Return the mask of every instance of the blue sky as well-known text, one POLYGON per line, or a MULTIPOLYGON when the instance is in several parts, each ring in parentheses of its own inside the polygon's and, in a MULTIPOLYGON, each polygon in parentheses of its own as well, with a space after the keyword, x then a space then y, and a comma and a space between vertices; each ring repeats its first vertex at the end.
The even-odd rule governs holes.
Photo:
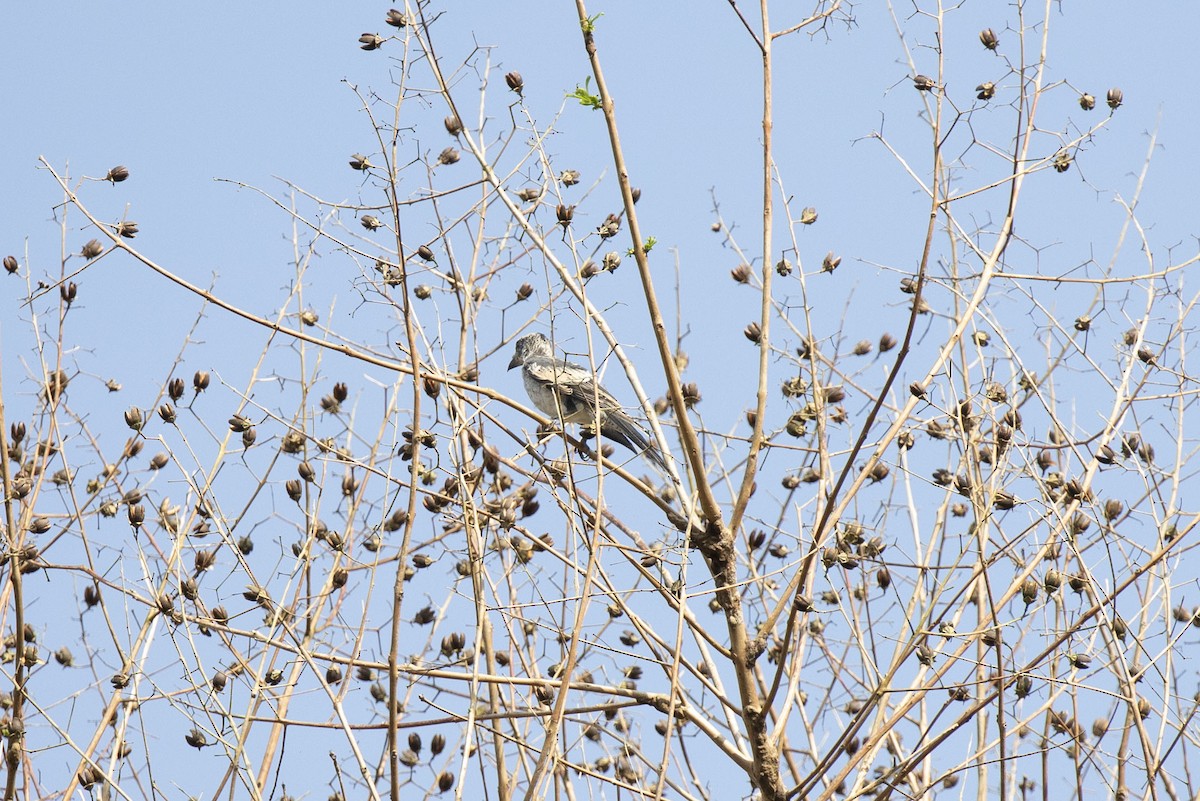
MULTIPOLYGON (((170 269, 260 314, 274 313, 293 277, 291 226, 285 214, 236 181, 284 198, 284 179, 327 200, 378 202, 346 159, 375 150, 368 122, 350 85, 389 94, 395 46, 362 53, 356 40, 363 31, 384 32, 385 5, 298 2, 290 4, 22 4, 8 8, 0 27, 2 136, 0 165, 0 255, 15 254, 32 280, 55 281, 59 268, 58 189, 37 158, 74 176, 100 178, 114 165, 127 164, 133 177, 119 186, 85 183, 82 198, 107 221, 127 215, 141 226, 134 245, 170 269)), ((758 265, 760 97, 757 55, 724 2, 624 2, 596 6, 600 51, 614 96, 645 232, 658 238, 654 264, 666 296, 678 265, 693 380, 702 383, 706 421, 716 431, 738 426, 742 409, 726 389, 752 381, 754 362, 740 330, 757 315, 755 298, 728 280, 738 260, 711 229, 714 200, 758 265)), ((1031 214, 1021 217, 1010 259, 1016 271, 1061 273, 1092 261, 1122 273, 1145 269, 1135 241, 1113 256, 1124 213, 1114 196, 1131 197, 1148 153, 1152 158, 1138 211, 1157 263, 1195 254, 1200 205, 1194 46, 1200 7, 1191 3, 1072 2, 1053 5, 1048 82, 1067 82, 1046 96, 1044 154, 1053 153, 1056 134, 1105 118, 1104 92, 1120 86, 1125 103, 1062 176, 1041 172, 1027 189, 1031 214), (1076 105, 1080 90, 1095 94, 1098 108, 1087 115, 1076 105)), ((812 270, 829 250, 845 260, 836 275, 810 278, 817 321, 834 333, 846 318, 842 347, 901 328, 907 317, 894 270, 912 270, 925 229, 926 201, 873 133, 882 132, 920 175, 928 172, 928 129, 893 22, 877 4, 859 3, 854 25, 778 43, 776 140, 779 167, 796 207, 815 206, 819 224, 799 231, 800 259, 812 270)), ((433 31, 444 66, 460 64, 477 47, 491 48, 492 90, 485 112, 494 131, 504 127, 501 74, 516 69, 525 76, 527 105, 543 125, 561 112, 550 146, 558 168, 577 167, 596 198, 582 221, 594 227, 617 202, 601 116, 564 99, 588 74, 571 3, 446 2, 433 31)), ((126 386, 117 396, 87 384, 97 415, 119 422, 121 409, 154 397, 200 308, 200 302, 131 262, 111 259, 79 278, 81 300, 72 314, 79 369, 126 386)), ((963 110, 972 107, 977 83, 997 81, 999 99, 959 122, 954 141, 1006 144, 1013 125, 1001 102, 1016 90, 997 57, 978 46, 977 30, 992 25, 1009 57, 1015 57, 1010 4, 974 1, 951 13, 945 93, 963 110)), ((318 258, 309 300, 327 322, 368 344, 386 346, 396 321, 365 310, 349 284, 352 266, 325 247, 318 258)), ((264 338, 257 330, 210 313, 187 365, 221 372, 234 386, 243 381, 264 338)), ((20 385, 32 348, 23 280, 0 275, 0 332, 6 399, 17 389, 32 406, 33 385, 20 385)), ((451 141, 439 124, 444 108, 419 108, 412 113, 425 125, 408 143, 413 155, 436 153, 451 141)), ((936 71, 928 22, 901 14, 918 72, 936 71)), ((647 329, 632 305, 613 314, 637 359, 653 361, 647 329)), ((628 304, 633 265, 610 281, 593 284, 599 305, 628 304)), ((975 151, 958 179, 967 187, 1004 166, 975 151)), ((459 72, 455 97, 477 118, 477 73, 459 72)), ((484 382, 515 394, 517 373, 504 373, 508 353, 485 369, 484 382)), ((1047 296, 1071 320, 1088 298, 1066 287, 1047 296)), ((68 218, 68 253, 92 237, 77 214, 68 218)), ((1106 337, 1127 326, 1118 297, 1105 309, 1106 337)), ((991 197, 970 211, 984 228, 998 209, 991 197)), ((772 261, 788 246, 782 225, 772 261)))

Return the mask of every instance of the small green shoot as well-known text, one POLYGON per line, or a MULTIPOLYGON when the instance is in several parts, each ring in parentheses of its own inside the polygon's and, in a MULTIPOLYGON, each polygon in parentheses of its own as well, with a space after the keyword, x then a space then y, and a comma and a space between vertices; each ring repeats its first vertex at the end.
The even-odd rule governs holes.
POLYGON ((590 76, 585 79, 585 84, 582 86, 577 85, 575 91, 566 95, 569 98, 574 98, 583 106, 597 110, 602 107, 602 101, 600 96, 590 93, 590 76))

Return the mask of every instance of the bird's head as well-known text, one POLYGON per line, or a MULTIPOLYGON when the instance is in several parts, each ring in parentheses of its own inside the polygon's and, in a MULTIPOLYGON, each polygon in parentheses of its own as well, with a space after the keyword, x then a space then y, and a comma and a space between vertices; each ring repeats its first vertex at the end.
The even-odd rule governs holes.
POLYGON ((552 348, 545 336, 539 333, 535 333, 525 336, 516 342, 514 354, 508 365, 508 371, 522 365, 531 356, 547 356, 552 355, 552 348))

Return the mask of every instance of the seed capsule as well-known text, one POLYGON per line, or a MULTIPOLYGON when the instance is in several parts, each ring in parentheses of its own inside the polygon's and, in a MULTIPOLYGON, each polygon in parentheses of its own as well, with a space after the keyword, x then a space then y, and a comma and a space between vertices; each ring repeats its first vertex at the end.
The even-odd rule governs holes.
POLYGON ((913 78, 914 87, 919 91, 930 91, 937 87, 936 81, 928 76, 921 74, 919 74, 913 78))

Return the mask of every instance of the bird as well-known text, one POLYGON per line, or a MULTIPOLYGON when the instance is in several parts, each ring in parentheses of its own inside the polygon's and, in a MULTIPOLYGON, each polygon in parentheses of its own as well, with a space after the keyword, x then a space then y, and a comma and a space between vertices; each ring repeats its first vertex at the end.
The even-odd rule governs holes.
POLYGON ((643 454, 661 469, 666 470, 666 461, 645 430, 623 410, 613 395, 597 382, 591 369, 555 357, 551 342, 540 332, 524 336, 516 342, 514 354, 508 366, 509 371, 520 366, 525 388, 531 400, 539 410, 552 418, 599 430, 604 438, 618 443, 635 452, 643 454))

